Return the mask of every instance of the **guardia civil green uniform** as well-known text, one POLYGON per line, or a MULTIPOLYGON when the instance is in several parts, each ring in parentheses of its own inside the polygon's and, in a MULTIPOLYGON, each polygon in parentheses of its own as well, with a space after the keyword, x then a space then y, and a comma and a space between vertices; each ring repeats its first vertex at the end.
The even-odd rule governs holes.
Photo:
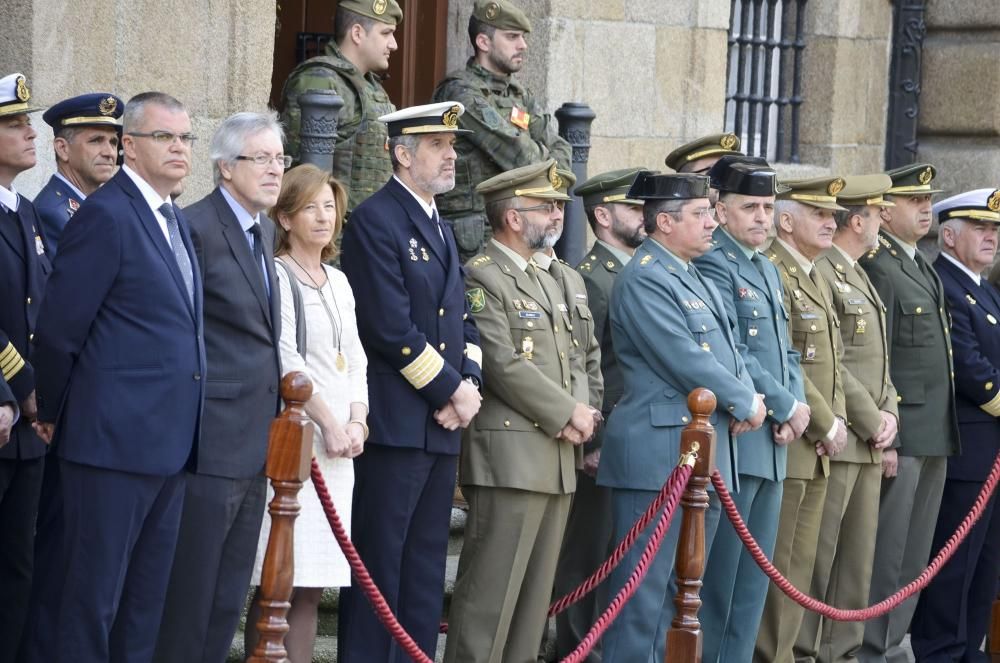
MULTIPOLYGON (((949 323, 944 292, 939 276, 915 246, 907 245, 883 229, 879 236, 879 246, 860 260, 885 305, 890 349, 890 374, 897 391, 900 424, 897 477, 882 480, 877 538, 869 602, 880 601, 917 576, 927 564, 946 474, 947 457, 960 452, 956 410, 949 323)), ((867 621, 859 660, 867 662, 893 661, 901 663, 908 658, 901 645, 917 603, 916 595, 885 616, 867 621)), ((919 163, 886 172, 894 183, 886 193, 892 197, 931 195, 941 192, 932 185, 937 171, 929 164, 919 163)))
MULTIPOLYGON (((574 496, 558 564, 553 596, 558 598, 573 590, 606 559, 612 543, 612 517, 609 489, 597 485, 594 477, 578 469, 576 492, 574 496)), ((628 262, 629 254, 613 249, 603 242, 597 241, 574 275, 584 289, 595 340, 599 345, 599 371, 604 389, 603 398, 593 406, 599 408, 606 420, 623 392, 623 379, 612 348, 609 311, 611 290, 617 273, 628 262)), ((602 585, 556 616, 556 655, 560 660, 574 650, 606 606, 606 585, 602 585)), ((644 201, 628 199, 626 194, 640 170, 635 168, 612 171, 596 175, 575 188, 575 193, 582 198, 586 208, 598 205, 641 205, 644 201)), ((599 451, 603 435, 599 431, 594 440, 584 445, 585 455, 599 451)), ((586 662, 593 663, 601 660, 601 645, 598 641, 586 662)), ((579 299, 579 290, 573 294, 579 299)))
MULTIPOLYGON (((362 74, 355 65, 343 55, 337 44, 331 41, 325 47, 324 54, 304 61, 294 68, 283 87, 281 120, 286 132, 285 153, 298 160, 300 149, 301 113, 298 97, 309 90, 333 90, 345 101, 339 115, 333 159, 333 175, 348 189, 347 213, 351 212, 362 201, 380 189, 392 175, 391 159, 386 148, 388 137, 386 125, 377 119, 396 110, 376 73, 362 74)), ((364 17, 395 26, 402 20, 402 11, 395 0, 342 0, 338 6, 364 17)))
MULTIPOLYGON (((896 392, 889 375, 889 355, 884 308, 880 297, 856 259, 843 251, 835 238, 835 244, 816 260, 816 266, 830 287, 831 298, 840 320, 840 332, 844 349, 843 366, 847 419, 847 445, 843 451, 830 459, 830 471, 810 594, 842 608, 862 608, 867 606, 875 547, 880 487, 882 452, 871 445, 870 439, 880 431, 882 410, 898 418, 896 392)), ((807 610, 794 648, 796 661, 840 662, 853 660, 863 641, 864 623, 827 620, 807 610)), ((868 207, 868 213, 878 215, 880 207, 893 205, 881 196, 892 184, 887 175, 845 177, 845 186, 836 199, 840 205, 868 207)))
MULTIPOLYGON (((460 120, 460 126, 473 132, 459 138, 455 145, 457 155, 455 188, 438 197, 437 204, 442 217, 452 225, 463 261, 479 253, 492 233, 485 216, 483 198, 475 189, 478 184, 505 171, 554 158, 563 169, 571 169, 571 147, 558 133, 556 123, 537 98, 526 87, 509 75, 496 74, 479 65, 473 56, 464 68, 451 72, 438 85, 433 95, 434 101, 451 100, 463 103, 466 111, 460 120)), ((472 15, 482 23, 501 30, 531 32, 531 24, 521 10, 505 0, 476 0, 472 15)))
MULTIPOLYGON (((576 478, 579 448, 556 437, 569 421, 578 402, 573 393, 571 355, 574 337, 568 304, 557 281, 510 248, 492 240, 483 253, 467 263, 466 286, 470 310, 478 326, 483 354, 483 404, 463 436, 459 475, 469 506, 469 515, 450 612, 445 661, 467 663, 535 660, 542 635, 560 546, 576 478)), ((504 173, 479 185, 487 199, 519 198, 518 190, 529 190, 527 206, 539 200, 567 200, 554 186, 560 184, 553 160, 504 173)))
MULTIPOLYGON (((818 269, 778 237, 771 245, 767 256, 778 269, 784 283, 784 304, 790 315, 789 329, 793 345, 799 351, 806 401, 811 410, 810 422, 803 436, 788 445, 786 478, 784 482, 776 547, 771 561, 797 587, 810 587, 829 472, 829 457, 817 455, 816 445, 829 438, 838 418, 846 421, 845 386, 841 368, 842 344, 839 328, 840 322, 830 299, 828 286, 818 269)), ((756 663, 792 663, 792 649, 803 618, 803 609, 770 584, 754 654, 756 663)), ((844 186, 841 178, 826 178, 781 182, 788 190, 778 196, 811 206, 837 210, 836 195, 844 186)))

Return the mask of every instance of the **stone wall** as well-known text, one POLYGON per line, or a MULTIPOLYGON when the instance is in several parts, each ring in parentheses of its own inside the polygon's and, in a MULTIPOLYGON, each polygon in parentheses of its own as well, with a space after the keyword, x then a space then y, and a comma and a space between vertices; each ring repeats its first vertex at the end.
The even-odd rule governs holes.
POLYGON ((920 159, 935 163, 940 177, 935 181, 951 192, 987 187, 1000 187, 1000 41, 1000 0, 928 0, 926 17, 927 33, 924 41, 921 104, 918 134, 920 159))
MULTIPOLYGON (((267 105, 273 56, 275 0, 174 0, 165 3, 154 0, 102 0, 96 3, 79 0, 4 0, 5 38, 0 45, 0 59, 7 73, 20 70, 28 79, 35 102, 48 106, 64 98, 92 91, 111 91, 125 100, 137 93, 153 89, 171 94, 187 105, 198 140, 194 151, 193 168, 181 204, 195 201, 211 189, 211 169, 207 156, 209 140, 216 126, 229 114, 243 110, 264 110, 267 105)), ((38 132, 38 165, 18 178, 14 186, 31 198, 55 170, 51 149, 52 133, 39 114, 32 117, 38 132)))

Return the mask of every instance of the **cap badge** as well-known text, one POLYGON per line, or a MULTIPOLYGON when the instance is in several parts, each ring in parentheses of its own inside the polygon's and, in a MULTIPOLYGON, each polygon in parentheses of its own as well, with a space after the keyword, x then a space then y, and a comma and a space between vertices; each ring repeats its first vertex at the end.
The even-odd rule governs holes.
POLYGON ((110 96, 101 101, 99 104, 99 112, 103 115, 108 116, 113 115, 117 108, 117 101, 114 97, 110 96))
POLYGON ((445 127, 451 129, 457 128, 460 108, 456 104, 443 114, 442 121, 445 127))
POLYGON ((1000 189, 993 192, 990 196, 987 202, 987 206, 989 210, 996 212, 1000 212, 1000 189))
POLYGON ((720 145, 723 149, 728 150, 733 150, 737 143, 738 139, 736 135, 730 133, 722 136, 720 140, 720 145))
POLYGON ((496 2, 491 2, 486 6, 485 11, 485 15, 488 20, 494 20, 499 13, 499 6, 496 2))
POLYGON ((26 79, 22 76, 19 76, 16 80, 16 94, 19 101, 26 102, 30 99, 30 90, 26 83, 26 79))
POLYGON ((372 9, 373 13, 379 16, 383 15, 387 8, 387 0, 374 0, 372 5, 372 9))
POLYGON ((928 167, 921 171, 918 176, 918 180, 920 184, 925 185, 932 181, 933 175, 932 168, 928 167))
POLYGON ((562 179, 557 172, 555 165, 552 165, 549 171, 548 177, 549 181, 554 189, 560 189, 563 183, 562 179))
POLYGON ((841 178, 837 178, 830 182, 827 188, 828 194, 832 196, 835 196, 842 191, 845 185, 845 181, 841 178))

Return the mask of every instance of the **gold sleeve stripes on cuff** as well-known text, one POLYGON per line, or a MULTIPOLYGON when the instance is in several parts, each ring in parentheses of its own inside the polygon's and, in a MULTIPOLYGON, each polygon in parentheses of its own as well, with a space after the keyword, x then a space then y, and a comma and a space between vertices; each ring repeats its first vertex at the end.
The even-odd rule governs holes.
POLYGON ((995 417, 1000 417, 1000 392, 988 402, 980 406, 982 410, 995 417))
POLYGON ((10 342, 0 353, 0 372, 1 370, 5 381, 9 381, 23 368, 25 364, 24 360, 14 347, 10 342))
POLYGON ((482 350, 480 346, 470 343, 466 343, 466 356, 480 367, 480 370, 482 367, 482 350))
POLYGON ((426 344, 425 349, 410 363, 401 370, 403 377, 417 389, 422 389, 434 379, 442 371, 444 364, 444 359, 430 344, 426 344))

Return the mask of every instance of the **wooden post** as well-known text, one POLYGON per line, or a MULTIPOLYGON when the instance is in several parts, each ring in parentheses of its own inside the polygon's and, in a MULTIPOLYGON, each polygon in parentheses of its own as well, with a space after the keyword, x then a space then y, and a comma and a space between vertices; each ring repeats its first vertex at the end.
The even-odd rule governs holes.
POLYGON ((303 484, 310 476, 313 439, 313 425, 304 414, 303 405, 312 396, 312 383, 304 373, 292 372, 282 378, 281 393, 287 407, 271 425, 266 470, 274 492, 274 497, 269 506, 271 525, 263 567, 259 598, 260 618, 257 624, 259 639, 252 655, 247 659, 247 663, 289 663, 288 654, 284 647, 284 638, 289 628, 286 618, 293 587, 294 568, 293 557, 294 523, 301 509, 297 496, 303 484))
POLYGON ((991 663, 1000 663, 1000 596, 998 596, 993 603, 992 607, 990 628, 988 636, 988 651, 991 657, 991 663))
POLYGON ((675 569, 677 588, 675 599, 676 613, 667 636, 665 663, 700 663, 702 655, 702 634, 697 614, 701 605, 700 592, 706 557, 705 542, 705 514, 709 505, 708 485, 715 468, 715 433, 709 419, 716 407, 716 397, 709 389, 697 388, 688 395, 688 407, 694 417, 682 434, 682 453, 696 453, 697 457, 694 469, 681 501, 683 516, 677 551, 675 569))

